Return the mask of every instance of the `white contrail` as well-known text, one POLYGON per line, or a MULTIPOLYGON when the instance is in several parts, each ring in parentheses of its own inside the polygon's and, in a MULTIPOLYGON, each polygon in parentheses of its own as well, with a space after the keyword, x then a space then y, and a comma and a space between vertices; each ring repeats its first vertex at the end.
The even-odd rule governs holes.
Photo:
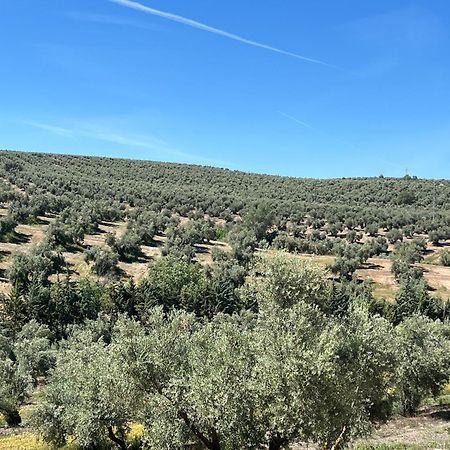
POLYGON ((274 47, 241 37, 241 36, 218 29, 197 21, 175 14, 166 12, 152 8, 135 1, 129 0, 108 0, 114 3, 133 9, 157 16, 201 30, 228 38, 245 44, 264 49, 274 52, 292 57, 312 63, 335 68, 338 67, 316 59, 310 58, 274 47))
POLYGON ((314 128, 310 125, 309 124, 298 119, 288 114, 281 111, 277 111, 279 114, 301 125, 310 129, 314 130, 314 128))

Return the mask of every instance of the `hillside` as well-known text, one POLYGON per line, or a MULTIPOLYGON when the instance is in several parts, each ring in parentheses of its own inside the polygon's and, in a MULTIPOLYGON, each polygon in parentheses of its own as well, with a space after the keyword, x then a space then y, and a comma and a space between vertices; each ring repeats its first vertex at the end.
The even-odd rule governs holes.
MULTIPOLYGON (((450 182, 446 180, 421 180, 410 177, 400 179, 370 178, 315 180, 256 174, 199 166, 108 158, 0 151, 0 175, 3 182, 3 208, 0 213, 6 217, 9 208, 19 216, 18 235, 0 244, 4 256, 0 267, 3 271, 2 289, 8 292, 8 281, 5 277, 13 252, 27 250, 43 239, 49 223, 60 219, 68 225, 74 220, 84 223, 85 232, 80 246, 64 250, 63 255, 73 275, 88 275, 89 267, 83 258, 83 250, 93 246, 104 246, 107 234, 111 233, 120 238, 124 233, 131 218, 142 211, 167 211, 166 215, 177 214, 184 225, 196 214, 212 218, 225 232, 251 208, 262 204, 267 206, 277 231, 271 233, 270 240, 277 243, 277 248, 295 249, 297 253, 309 253, 319 263, 331 264, 335 257, 319 256, 337 254, 330 246, 355 230, 360 234, 360 244, 369 241, 375 236, 389 236, 389 229, 400 229, 406 242, 415 236, 426 238, 430 232, 438 235, 435 243, 429 242, 425 249, 423 270, 433 292, 448 298, 450 291, 450 268, 439 267, 440 255, 450 241, 450 182), (296 235, 304 240, 293 242, 296 235)), ((397 288, 391 269, 391 261, 375 257, 356 271, 361 278, 374 280, 376 294, 393 299, 397 288)), ((149 245, 141 245, 141 257, 132 261, 120 261, 120 269, 137 282, 145 274, 149 261, 160 254, 166 239, 165 230, 161 229, 149 245)), ((215 245, 226 249, 229 245, 217 240, 196 243, 197 260, 209 263, 211 250, 215 245)), ((393 252, 394 239, 385 253, 393 252)))
POLYGON ((278 209, 288 214, 300 213, 304 208, 329 207, 353 211, 369 208, 379 208, 389 206, 393 211, 402 210, 407 214, 414 214, 419 209, 425 215, 447 211, 450 205, 450 180, 425 180, 406 177, 400 179, 384 178, 307 179, 247 173, 216 168, 181 164, 80 156, 0 151, 0 164, 3 176, 12 182, 18 189, 35 193, 46 192, 55 195, 79 196, 91 199, 115 201, 121 203, 128 202, 133 205, 142 206, 161 205, 167 207, 201 208, 208 212, 220 214, 227 210, 236 213, 245 206, 255 202, 266 201, 273 204, 278 209))
POLYGON ((117 159, 1 151, 0 164, 0 449, 95 448, 194 448, 223 449, 246 448, 295 449, 312 448, 341 449, 351 444, 360 449, 421 449, 448 447, 450 356, 448 319, 450 312, 450 182, 406 178, 300 179, 247 173, 198 166, 117 159))

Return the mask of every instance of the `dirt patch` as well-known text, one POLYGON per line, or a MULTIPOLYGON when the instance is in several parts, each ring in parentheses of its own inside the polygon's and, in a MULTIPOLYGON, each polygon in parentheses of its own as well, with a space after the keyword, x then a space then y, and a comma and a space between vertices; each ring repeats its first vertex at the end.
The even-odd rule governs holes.
POLYGON ((398 288, 395 278, 391 272, 392 264, 391 260, 380 258, 369 258, 367 262, 361 268, 356 271, 357 276, 363 279, 371 279, 374 283, 374 296, 384 298, 388 300, 392 300, 395 298, 395 294, 398 288))
POLYGON ((123 271, 136 282, 140 281, 145 275, 148 271, 148 266, 149 262, 140 261, 138 262, 134 262, 130 263, 124 262, 119 262, 118 264, 119 268, 123 271))
POLYGON ((420 264, 418 265, 424 269, 424 276, 427 282, 434 291, 435 289, 434 293, 446 299, 450 298, 450 267, 446 267, 442 266, 427 264, 420 264))
POLYGON ((404 444, 429 445, 433 444, 433 448, 449 448, 450 444, 450 405, 432 408, 425 410, 416 417, 412 417, 408 418, 400 417, 395 418, 379 428, 368 438, 364 440, 364 443, 371 444, 404 444))
POLYGON ((227 243, 220 241, 211 241, 207 244, 196 244, 195 246, 196 250, 196 254, 195 259, 198 262, 203 265, 209 265, 213 262, 211 253, 213 248, 218 248, 226 252, 231 252, 231 246, 227 243))
POLYGON ((101 247, 105 245, 105 240, 108 233, 114 234, 119 239, 125 232, 127 226, 127 222, 103 222, 99 224, 99 232, 92 234, 86 234, 84 237, 84 245, 89 246, 97 246, 101 247))
MULTIPOLYGON (((396 449, 406 446, 419 449, 450 449, 450 405, 441 406, 422 410, 416 417, 408 417, 408 418, 397 416, 386 423, 374 429, 370 435, 363 439, 357 440, 351 448, 356 448, 369 446, 373 446, 381 449, 391 445, 395 446, 396 449)), ((317 447, 302 443, 297 445, 293 446, 291 450, 315 450, 317 447)))

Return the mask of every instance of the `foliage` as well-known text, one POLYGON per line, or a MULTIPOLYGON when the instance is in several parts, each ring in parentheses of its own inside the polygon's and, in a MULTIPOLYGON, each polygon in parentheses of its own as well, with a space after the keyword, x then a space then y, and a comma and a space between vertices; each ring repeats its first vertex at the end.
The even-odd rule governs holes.
POLYGON ((393 228, 386 233, 386 237, 388 241, 392 244, 394 244, 398 241, 402 241, 403 239, 403 234, 400 229, 393 228))
POLYGON ((9 426, 18 426, 21 422, 19 407, 30 395, 39 375, 43 375, 51 365, 50 341, 49 329, 31 320, 17 335, 13 336, 5 329, 0 328, 0 410, 9 426))
POLYGON ((392 253, 393 262, 391 270, 398 282, 405 279, 421 279, 423 275, 423 271, 420 267, 413 266, 413 264, 422 260, 426 246, 426 242, 415 238, 413 241, 407 242, 397 242, 395 245, 393 255, 392 253))
POLYGON ((441 228, 434 230, 429 231, 428 236, 429 236, 429 240, 435 245, 440 245, 440 241, 448 239, 450 236, 450 230, 447 226, 447 228, 441 228))
POLYGON ((450 251, 448 250, 442 250, 441 254, 440 255, 440 261, 443 266, 449 267, 450 265, 450 251))
POLYGON ((182 310, 166 314, 161 307, 147 309, 145 325, 123 317, 117 322, 109 345, 82 330, 81 339, 75 334, 60 354, 36 420, 40 431, 47 440, 59 444, 71 433, 84 445, 100 445, 109 435, 108 429, 113 426, 122 448, 126 448, 123 429, 128 421, 139 418, 144 421, 144 445, 150 449, 179 448, 189 443, 203 444, 207 449, 263 448, 282 449, 300 439, 319 444, 325 448, 340 447, 370 428, 370 422, 387 417, 391 404, 390 392, 393 372, 392 330, 386 320, 371 317, 361 309, 350 310, 344 322, 326 317, 315 304, 323 294, 323 273, 313 266, 295 264, 294 259, 282 264, 281 257, 275 264, 263 259, 256 264, 265 271, 262 278, 251 277, 245 291, 259 299, 259 314, 219 315, 204 323, 182 310), (91 362, 86 370, 81 370, 87 361, 91 362), (291 297, 289 302, 283 298, 288 292, 291 297))
POLYGON ((89 329, 75 330, 75 332, 58 353, 57 363, 50 376, 49 385, 45 390, 44 398, 34 413, 34 426, 45 441, 60 446, 66 443, 68 437, 73 436, 82 448, 99 448, 110 440, 120 448, 126 450, 125 437, 129 422, 135 418, 134 409, 139 400, 135 395, 111 347, 106 346, 103 339, 89 329))
POLYGON ((57 221, 51 223, 47 229, 46 234, 46 240, 50 248, 60 248, 64 249, 68 248, 75 243, 80 240, 80 236, 75 236, 74 232, 57 220, 57 221))
POLYGON ((243 224, 245 228, 252 231, 258 241, 265 237, 269 226, 273 223, 274 213, 273 209, 270 205, 261 203, 251 207, 244 212, 243 219, 243 224))
POLYGON ((15 226, 16 228, 17 222, 11 217, 13 216, 9 215, 0 219, 0 239, 3 240, 7 239, 9 235, 14 232, 15 226))
POLYGON ((316 265, 304 261, 286 253, 280 252, 274 255, 263 254, 256 259, 244 285, 241 290, 241 296, 249 302, 255 303, 261 307, 265 302, 276 303, 280 308, 285 308, 302 301, 310 304, 319 305, 326 299, 328 292, 326 281, 326 270, 316 265))
POLYGON ((27 253, 18 253, 14 254, 8 271, 8 276, 11 284, 21 292, 27 292, 33 282, 43 285, 48 284, 48 279, 50 275, 60 272, 65 266, 63 255, 52 250, 44 243, 33 248, 31 252, 27 253))
POLYGON ((396 328, 397 342, 397 355, 398 361, 397 372, 398 394, 402 410, 405 415, 411 415, 415 413, 422 399, 431 395, 437 395, 450 377, 450 334, 448 326, 438 321, 435 322, 422 316, 414 315, 407 319, 396 328))
POLYGON ((135 232, 133 230, 127 229, 123 235, 119 239, 114 235, 110 233, 107 236, 105 242, 112 250, 109 254, 109 259, 112 259, 111 254, 117 254, 122 261, 129 261, 136 260, 141 253, 140 245, 141 243, 141 237, 135 232))
POLYGON ((107 249, 98 247, 92 247, 87 249, 85 253, 85 260, 88 262, 93 261, 92 269, 96 274, 100 276, 113 277, 118 274, 119 269, 117 264, 119 259, 117 253, 107 249))
POLYGON ((87 319, 95 319, 102 308, 103 287, 88 280, 82 279, 74 283, 67 278, 48 286, 44 286, 36 282, 32 283, 28 291, 24 293, 14 290, 10 294, 0 297, 0 317, 5 326, 11 330, 16 331, 32 319, 48 326, 53 334, 58 338, 65 336, 67 327, 74 323, 81 323, 87 319))
POLYGON ((398 196, 398 204, 403 205, 411 205, 417 201, 415 194, 411 191, 409 190, 405 190, 401 192, 400 192, 398 196))
POLYGON ((216 264, 208 274, 203 271, 200 265, 191 263, 172 257, 166 257, 152 264, 147 275, 137 287, 136 293, 137 303, 137 308, 144 317, 146 313, 151 307, 159 305, 167 312, 173 309, 183 309, 197 315, 210 317, 220 312, 233 313, 241 308, 240 302, 236 295, 235 290, 243 281, 242 269, 231 262, 225 261, 220 264, 216 264))
POLYGON ((206 289, 206 278, 199 265, 193 264, 171 257, 167 257, 157 261, 150 266, 148 274, 138 287, 137 293, 139 300, 139 307, 143 312, 157 305, 163 306, 166 311, 185 305, 192 308, 196 302, 201 300, 206 289))
POLYGON ((250 262, 256 249, 257 245, 257 238, 253 231, 242 228, 237 227, 228 234, 228 241, 232 248, 232 254, 235 259, 240 263, 245 265, 250 262))
POLYGON ((448 226, 448 210, 450 194, 450 183, 443 180, 437 196, 435 190, 435 182, 431 180, 382 178, 366 178, 331 180, 300 179, 252 174, 213 168, 174 164, 62 155, 47 155, 34 153, 4 152, 0 152, 0 160, 3 165, 2 175, 36 199, 25 204, 22 198, 20 203, 27 207, 23 214, 18 214, 19 221, 25 220, 27 216, 49 211, 56 213, 75 204, 75 210, 85 209, 84 217, 91 215, 91 223, 101 220, 116 220, 121 216, 120 205, 126 204, 132 207, 144 208, 158 213, 165 208, 175 212, 201 211, 215 217, 241 213, 249 212, 248 224, 251 230, 253 225, 264 231, 253 229, 259 240, 267 229, 263 226, 270 215, 293 218, 297 222, 309 215, 313 221, 324 220, 329 223, 341 222, 350 228, 360 225, 375 224, 380 228, 402 228, 411 224, 426 231, 448 226), (20 166, 21 170, 4 170, 14 165, 20 166), (432 212, 429 206, 434 201, 435 207, 432 212), (414 209, 409 206, 413 201, 414 209))
MULTIPOLYGON (((428 246, 425 237, 438 246, 449 237, 450 183, 444 180, 438 196, 433 182, 412 177, 315 180, 258 175, 205 167, 148 162, 0 151, 0 200, 8 206, 8 214, 0 219, 0 240, 17 242, 26 238, 17 231, 19 223, 42 223, 52 217, 43 243, 13 257, 8 273, 13 289, 0 297, 0 406, 11 424, 18 423, 17 409, 51 367, 34 424, 48 443, 59 445, 72 435, 83 448, 132 448, 126 431, 131 420, 144 424, 144 436, 138 447, 156 449, 203 445, 213 450, 244 448, 286 449, 299 440, 328 449, 338 450, 369 430, 374 422, 388 419, 397 400, 406 414, 414 413, 423 397, 436 394, 448 378, 449 360, 448 302, 430 296, 419 265, 428 246), (371 285, 352 276, 368 258, 388 254, 388 242, 394 245, 391 268, 398 282, 395 304, 374 298, 371 285), (125 232, 106 235, 107 246, 87 248, 85 257, 98 276, 73 280, 60 252, 82 248, 86 234, 101 231, 107 221, 126 221, 125 232), (164 239, 163 257, 151 262, 146 276, 137 283, 119 278, 118 261, 143 262, 142 245, 157 246, 164 239), (330 270, 340 276, 332 279, 327 270, 286 252, 336 256, 330 270), (211 250, 213 262, 203 267, 193 259, 215 238, 225 238, 231 247, 211 250), (52 339, 56 352, 48 350, 52 339)), ((448 251, 442 250, 441 262, 446 265, 448 251)))

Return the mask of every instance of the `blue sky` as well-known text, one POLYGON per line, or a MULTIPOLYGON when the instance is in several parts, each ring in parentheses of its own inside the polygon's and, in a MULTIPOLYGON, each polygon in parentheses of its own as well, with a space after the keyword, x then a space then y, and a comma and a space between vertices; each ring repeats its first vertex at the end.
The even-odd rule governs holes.
POLYGON ((450 3, 446 0, 311 1, 301 0, 164 0, 1 0, 0 5, 0 148, 161 160, 221 166, 248 171, 307 177, 374 176, 378 175, 403 176, 406 170, 420 177, 449 178, 450 157, 450 3))

